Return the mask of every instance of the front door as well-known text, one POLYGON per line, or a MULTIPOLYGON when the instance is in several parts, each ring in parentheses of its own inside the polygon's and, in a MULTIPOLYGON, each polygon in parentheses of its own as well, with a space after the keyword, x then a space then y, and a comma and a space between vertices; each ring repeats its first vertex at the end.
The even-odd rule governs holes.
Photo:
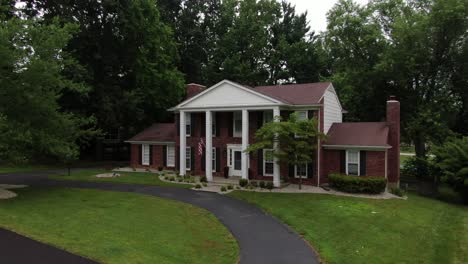
POLYGON ((228 146, 227 150, 228 152, 228 160, 229 172, 229 176, 241 176, 242 174, 242 164, 241 159, 242 155, 241 146, 228 146))

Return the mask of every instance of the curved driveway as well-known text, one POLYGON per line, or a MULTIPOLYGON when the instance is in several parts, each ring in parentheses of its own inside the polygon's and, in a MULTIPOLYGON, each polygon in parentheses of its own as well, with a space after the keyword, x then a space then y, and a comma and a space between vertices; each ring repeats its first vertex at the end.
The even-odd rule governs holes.
POLYGON ((226 196, 218 194, 171 187, 148 186, 124 184, 66 181, 47 180, 47 173, 38 173, 32 174, 28 173, 18 174, 0 175, 0 183, 8 183, 27 184, 35 186, 69 187, 76 188, 84 188, 138 193, 156 196, 186 202, 206 209, 214 214, 231 232, 238 241, 240 249, 240 263, 244 264, 257 263, 280 264, 292 263, 296 264, 309 263, 319 263, 317 256, 305 241, 296 233, 275 218, 265 213, 258 208, 245 202, 226 196))

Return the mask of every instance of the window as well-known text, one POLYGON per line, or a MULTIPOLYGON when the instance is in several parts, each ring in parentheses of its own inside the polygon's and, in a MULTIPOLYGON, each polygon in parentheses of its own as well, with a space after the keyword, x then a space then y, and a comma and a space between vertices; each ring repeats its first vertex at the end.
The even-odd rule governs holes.
POLYGON ((303 178, 307 178, 308 174, 307 173, 307 165, 305 164, 301 165, 296 165, 295 168, 295 177, 297 178, 301 177, 303 178))
POLYGON ((232 151, 233 152, 232 148, 228 148, 228 166, 231 167, 232 167, 232 163, 233 155, 232 151))
POLYGON ((213 171, 217 171, 216 164, 216 148, 213 147, 212 150, 212 169, 213 171))
POLYGON ((187 137, 191 136, 191 115, 190 113, 186 113, 185 121, 186 127, 186 135, 187 137))
POLYGON ((273 111, 264 111, 263 114, 263 124, 270 122, 274 121, 273 120, 273 111))
POLYGON ((354 175, 359 176, 359 168, 360 156, 360 152, 357 150, 347 150, 346 153, 346 174, 350 175, 354 175))
POLYGON ((308 119, 308 111, 296 111, 298 118, 298 120, 303 121, 308 119))
POLYGON ((212 136, 215 137, 216 135, 216 114, 212 112, 211 115, 212 113, 212 136))
POLYGON ((264 175, 267 176, 273 176, 274 172, 274 167, 273 150, 269 149, 264 149, 263 152, 263 167, 264 175))
POLYGON ((142 165, 150 165, 150 146, 148 145, 142 145, 142 165))
POLYGON ((167 146, 167 151, 166 155, 167 161, 167 167, 175 167, 175 147, 173 146, 167 146))
POLYGON ((241 137, 242 135, 242 112, 234 112, 233 119, 233 136, 236 137, 241 137))
POLYGON ((191 170, 191 149, 190 147, 186 147, 186 170, 191 170))

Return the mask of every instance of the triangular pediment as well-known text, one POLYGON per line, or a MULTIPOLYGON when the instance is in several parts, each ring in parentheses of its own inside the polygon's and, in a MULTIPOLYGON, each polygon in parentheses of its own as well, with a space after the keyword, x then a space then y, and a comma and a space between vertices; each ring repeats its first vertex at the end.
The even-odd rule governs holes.
POLYGON ((219 107, 231 107, 254 106, 264 106, 269 105, 280 104, 283 103, 275 99, 259 93, 250 88, 227 80, 223 80, 195 96, 181 103, 176 107, 177 109, 194 108, 219 107))

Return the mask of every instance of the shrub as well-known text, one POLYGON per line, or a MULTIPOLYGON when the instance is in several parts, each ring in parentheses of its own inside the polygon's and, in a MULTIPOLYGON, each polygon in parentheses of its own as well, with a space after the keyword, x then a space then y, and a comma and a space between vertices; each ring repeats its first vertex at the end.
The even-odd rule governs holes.
POLYGON ((196 184, 195 187, 196 189, 200 189, 202 186, 200 184, 196 184))
POLYGON ((365 193, 376 194, 380 193, 384 191, 386 186, 386 179, 382 177, 362 176, 353 176, 337 174, 331 174, 328 176, 330 185, 336 189, 344 192, 355 193, 365 193))
POLYGON ((208 186, 206 182, 204 182, 201 184, 205 187, 207 187, 208 186))
POLYGON ((262 188, 266 188, 266 182, 264 181, 260 181, 259 183, 259 187, 262 188))
POLYGON ((405 195, 405 191, 400 188, 395 187, 397 188, 392 188, 390 189, 390 193, 391 193, 400 197, 403 197, 405 195))
POLYGON ((421 158, 414 156, 409 158, 408 158, 403 167, 401 170, 401 175, 404 177, 408 177, 420 179, 431 180, 433 179, 433 175, 436 175, 436 170, 437 170, 433 163, 429 160, 425 158, 421 158))
POLYGON ((231 184, 230 183, 227 187, 227 189, 232 190, 233 189, 233 185, 231 184))
POLYGON ((182 178, 177 178, 178 183, 179 182, 183 182, 185 180, 182 178))
POLYGON ((173 176, 172 175, 169 179, 169 181, 175 181, 175 177, 173 176))
POLYGON ((133 169, 131 170, 136 171, 136 168, 134 167, 131 168, 133 169))
POLYGON ((145 171, 147 172, 151 172, 149 168, 146 168, 145 171))
POLYGON ((274 187, 273 182, 269 181, 267 182, 266 182, 265 186, 268 190, 272 190, 274 187))
POLYGON ((446 184, 442 184, 444 185, 439 186, 437 192, 437 199, 447 202, 452 203, 462 203, 463 201, 461 195, 448 185, 446 184))
POLYGON ((454 191, 458 192, 466 204, 468 204, 468 136, 461 138, 457 138, 449 140, 441 146, 435 148, 435 157, 436 163, 441 172, 442 177, 441 180, 450 186, 454 191))
POLYGON ((168 176, 164 176, 165 181, 166 180, 169 180, 169 177, 168 176))
POLYGON ((240 186, 236 186, 236 189, 240 189, 241 187, 240 186))
POLYGON ((161 172, 163 169, 162 165, 161 167, 160 165, 158 168, 158 172, 159 170, 161 172))
POLYGON ((206 176, 202 176, 201 178, 200 176, 200 182, 207 182, 207 180, 206 176))
POLYGON ((226 192, 227 190, 225 186, 221 186, 221 192, 226 192))
POLYGON ((248 180, 246 179, 241 179, 239 180, 239 184, 242 188, 243 187, 247 186, 248 182, 248 180))
POLYGON ((255 181, 251 181, 250 184, 251 186, 256 188, 257 186, 258 188, 258 183, 255 181))

